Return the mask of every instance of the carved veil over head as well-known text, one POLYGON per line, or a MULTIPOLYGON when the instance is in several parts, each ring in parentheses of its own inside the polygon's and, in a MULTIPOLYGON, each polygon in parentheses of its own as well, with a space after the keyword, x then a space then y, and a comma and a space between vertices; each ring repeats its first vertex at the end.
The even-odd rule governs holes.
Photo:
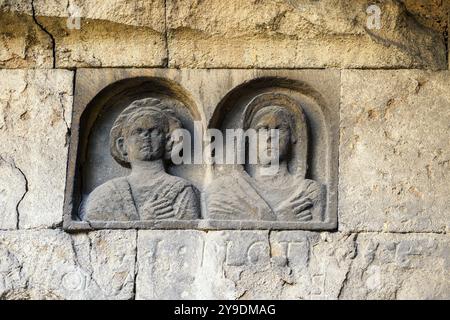
MULTIPOLYGON (((306 175, 307 167, 308 139, 308 130, 305 116, 301 105, 287 95, 280 93, 265 93, 257 96, 248 104, 244 112, 242 126, 244 130, 251 128, 255 128, 258 122, 264 118, 272 122, 277 122, 277 126, 286 126, 289 133, 288 141, 286 142, 288 148, 286 156, 288 157, 289 167, 291 173, 296 173, 304 177, 306 175)), ((280 139, 283 138, 281 131, 280 139)))
POLYGON ((278 130, 278 155, 276 170, 270 175, 261 174, 263 168, 272 165, 269 158, 261 158, 260 154, 261 150, 266 154, 273 152, 270 139, 258 137, 258 164, 246 164, 245 170, 237 169, 231 175, 218 178, 211 183, 207 197, 207 205, 210 217, 214 219, 265 220, 294 221, 320 221, 323 213, 323 189, 319 182, 306 179, 308 140, 306 120, 301 105, 287 95, 279 93, 265 93, 255 97, 247 106, 243 114, 242 126, 244 130, 253 129, 257 131, 278 130))

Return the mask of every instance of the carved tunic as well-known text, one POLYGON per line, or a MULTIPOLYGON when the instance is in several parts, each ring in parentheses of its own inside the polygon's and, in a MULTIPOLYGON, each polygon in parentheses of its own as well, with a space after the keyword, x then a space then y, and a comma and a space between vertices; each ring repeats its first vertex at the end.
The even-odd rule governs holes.
POLYGON ((312 207, 310 208, 312 219, 316 221, 322 220, 323 216, 323 204, 324 190, 322 186, 314 180, 305 179, 300 176, 293 176, 293 184, 277 191, 272 188, 264 188, 258 185, 253 178, 248 175, 245 171, 236 171, 233 175, 227 176, 223 176, 217 179, 208 187, 207 192, 206 203, 208 211, 208 216, 210 219, 225 220, 263 220, 298 221, 296 215, 290 209, 282 210, 278 209, 284 200, 293 197, 298 196, 300 200, 308 200, 312 203, 312 207), (279 193, 283 194, 281 197, 279 193))
POLYGON ((228 176, 223 176, 216 179, 208 187, 206 193, 206 201, 209 219, 224 220, 276 220, 276 217, 270 207, 256 191, 250 183, 250 178, 245 172, 240 174, 235 174, 228 176))
POLYGON ((122 177, 111 180, 96 188, 89 196, 86 202, 84 210, 85 214, 85 220, 91 221, 95 220, 104 221, 120 221, 141 220, 164 219, 185 219, 183 220, 195 219, 198 217, 199 209, 197 203, 196 189, 184 179, 165 174, 152 180, 148 185, 138 186, 130 183, 130 177, 122 177), (160 214, 154 208, 160 208, 164 209, 164 213, 160 214))

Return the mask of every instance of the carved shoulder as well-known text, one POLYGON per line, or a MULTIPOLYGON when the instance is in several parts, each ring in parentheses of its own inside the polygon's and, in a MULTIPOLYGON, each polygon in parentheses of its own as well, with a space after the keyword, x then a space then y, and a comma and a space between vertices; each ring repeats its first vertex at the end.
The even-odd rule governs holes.
POLYGON ((206 203, 209 217, 213 219, 222 220, 274 220, 275 216, 270 208, 267 204, 248 182, 242 176, 236 175, 222 176, 216 179, 207 186, 207 190, 206 203))
POLYGON ((166 177, 166 182, 170 184, 172 192, 179 193, 188 188, 193 188, 191 189, 196 190, 192 183, 191 183, 187 180, 180 177, 170 175, 167 179, 166 177))
POLYGON ((136 214, 136 210, 131 195, 129 185, 124 177, 113 179, 101 185, 92 191, 87 200, 85 208, 85 220, 102 220, 106 221, 115 220, 135 220, 133 218, 136 214))
POLYGON ((198 190, 191 184, 186 184, 182 191, 178 194, 174 208, 176 210, 175 215, 178 219, 197 219, 200 215, 200 207, 198 190))

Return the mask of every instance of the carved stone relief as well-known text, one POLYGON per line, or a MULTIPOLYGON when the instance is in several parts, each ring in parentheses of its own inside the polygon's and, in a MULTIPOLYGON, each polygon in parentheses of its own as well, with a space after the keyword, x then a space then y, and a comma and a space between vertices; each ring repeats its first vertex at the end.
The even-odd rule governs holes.
POLYGON ((261 71, 259 76, 246 71, 206 70, 80 70, 77 79, 65 204, 65 229, 132 228, 165 229, 294 229, 328 230, 336 228, 337 218, 336 208, 338 96, 338 77, 331 72, 283 72, 261 71), (241 144, 227 133, 231 130, 244 133, 241 144), (245 155, 242 162, 229 160, 238 159, 241 148, 245 155), (331 83, 324 89, 323 78, 331 83), (214 139, 210 140, 209 131, 214 132, 214 139), (249 133, 255 132, 253 138, 244 134, 249 133), (183 161, 174 161, 174 154, 183 161), (186 133, 180 141, 179 132, 186 133), (271 169, 271 174, 263 173, 271 169))
MULTIPOLYGON (((279 153, 278 157, 279 165, 278 172, 273 175, 261 175, 261 168, 270 164, 267 159, 259 159, 257 164, 247 164, 242 168, 238 168, 220 177, 212 182, 206 192, 208 213, 211 219, 224 220, 269 220, 292 221, 320 221, 322 217, 324 194, 322 187, 318 182, 305 178, 307 166, 307 124, 301 105, 296 103, 286 95, 277 93, 267 93, 256 96, 247 106, 244 112, 243 127, 244 131, 251 128, 257 131, 279 129, 279 153), (295 153, 297 153, 295 164, 289 165, 295 153)), ((270 152, 270 141, 258 141, 258 147, 263 149, 265 153, 270 152)))
POLYGON ((188 220, 198 218, 199 204, 196 188, 187 180, 166 173, 163 160, 170 158, 171 138, 171 131, 181 127, 180 121, 174 116, 174 111, 158 99, 152 98, 145 98, 131 103, 116 119, 110 133, 110 147, 111 155, 117 163, 125 167, 131 167, 131 174, 125 177, 121 177, 110 180, 94 189, 90 194, 83 209, 83 215, 85 220, 114 221, 144 220, 161 219, 184 219, 188 220))

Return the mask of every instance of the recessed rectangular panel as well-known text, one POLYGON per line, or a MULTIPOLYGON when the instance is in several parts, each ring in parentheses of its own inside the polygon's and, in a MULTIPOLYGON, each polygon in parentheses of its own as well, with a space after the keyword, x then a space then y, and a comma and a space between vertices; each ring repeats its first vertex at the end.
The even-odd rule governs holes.
POLYGON ((64 228, 68 230, 126 228, 155 229, 197 229, 201 230, 228 229, 331 230, 337 228, 337 202, 340 76, 339 71, 321 70, 229 70, 121 69, 77 69, 66 188, 64 228))

